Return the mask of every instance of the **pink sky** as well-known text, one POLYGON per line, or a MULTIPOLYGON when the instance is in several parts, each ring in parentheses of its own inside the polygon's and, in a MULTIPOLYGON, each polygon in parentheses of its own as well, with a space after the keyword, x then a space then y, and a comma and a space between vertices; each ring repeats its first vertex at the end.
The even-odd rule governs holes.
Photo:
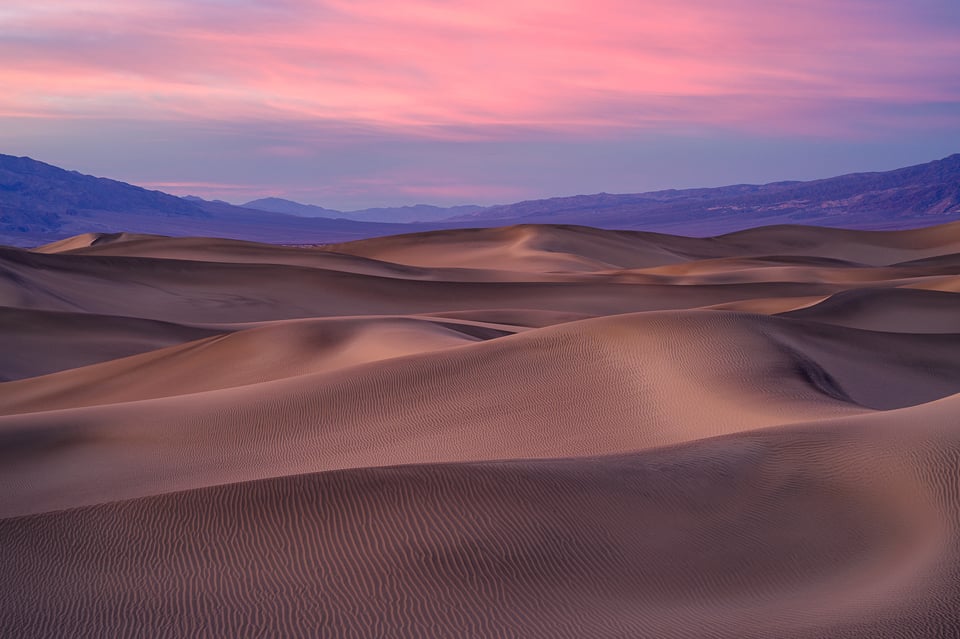
MULTIPOLYGON (((230 135, 246 138, 243 148, 263 165, 309 162, 339 148, 352 158, 350 172, 317 171, 329 192, 346 192, 365 179, 377 184, 377 198, 391 197, 383 184, 394 181, 396 196, 500 198, 531 191, 525 185, 543 182, 533 165, 526 183, 515 168, 502 175, 454 175, 438 150, 431 161, 428 146, 510 144, 595 144, 596 157, 623 156, 623 139, 669 144, 669 137, 795 141, 869 146, 902 137, 916 156, 918 138, 937 139, 960 132, 960 16, 954 0, 724 0, 685 0, 669 3, 634 0, 463 0, 387 2, 382 0, 7 0, 0 9, 0 131, 17 148, 0 150, 33 155, 32 148, 71 160, 80 155, 78 145, 95 130, 126 157, 136 155, 132 139, 116 141, 119 129, 135 129, 146 153, 162 144, 173 157, 171 135, 198 136, 208 148, 207 161, 231 163, 230 135), (393 147, 393 166, 363 165, 360 149, 377 153, 377 139, 393 147), (27 120, 52 122, 65 134, 59 148, 40 122, 24 125, 27 120), (401 165, 403 143, 419 151, 401 165)), ((252 168, 211 172, 197 159, 185 158, 167 171, 117 160, 114 176, 156 183, 195 183, 200 194, 227 194, 215 184, 304 193, 309 185, 277 182, 264 167, 255 186, 248 181, 252 168)), ((90 169, 111 170, 107 149, 91 150, 90 169)), ((580 172, 573 157, 563 171, 572 178, 580 172)), ((623 174, 607 190, 625 187, 623 174)), ((930 147, 931 160, 945 149, 930 147)))

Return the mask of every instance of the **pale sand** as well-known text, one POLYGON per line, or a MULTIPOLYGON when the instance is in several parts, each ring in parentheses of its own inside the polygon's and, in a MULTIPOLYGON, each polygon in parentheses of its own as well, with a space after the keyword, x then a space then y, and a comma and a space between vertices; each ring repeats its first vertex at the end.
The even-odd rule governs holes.
POLYGON ((0 249, 0 319, 5 327, 0 412, 0 636, 647 637, 960 637, 960 238, 960 224, 915 231, 878 233, 773 226, 706 240, 575 227, 517 227, 398 236, 310 250, 197 238, 89 234, 30 252, 0 249))

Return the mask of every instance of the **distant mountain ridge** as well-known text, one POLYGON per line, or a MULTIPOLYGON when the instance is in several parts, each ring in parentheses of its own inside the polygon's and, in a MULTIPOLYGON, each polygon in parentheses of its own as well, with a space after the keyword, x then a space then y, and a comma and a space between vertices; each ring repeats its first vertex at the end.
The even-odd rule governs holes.
POLYGON ((347 220, 311 219, 238 207, 222 202, 179 197, 114 180, 81 174, 28 158, 0 154, 0 245, 34 246, 88 232, 129 232, 179 236, 199 235, 282 243, 324 243, 406 232, 412 225, 371 223, 347 220))
POLYGON ((444 220, 481 211, 486 207, 472 205, 462 205, 450 207, 441 207, 422 204, 398 207, 373 208, 350 211, 341 211, 274 197, 255 200, 242 204, 244 208, 309 217, 321 217, 376 222, 427 222, 444 220))
POLYGON ((610 229, 644 230, 687 235, 717 235, 760 225, 797 224, 866 229, 903 229, 960 220, 960 154, 924 164, 885 172, 859 173, 806 182, 786 182, 626 194, 598 194, 535 200, 489 207, 464 206, 447 208, 424 205, 345 212, 274 198, 253 201, 243 207, 192 197, 182 198, 113 180, 85 175, 31 159, 0 154, 0 245, 35 246, 87 232, 128 232, 180 236, 208 236, 288 244, 333 243, 378 236, 453 228, 485 227, 535 223, 586 225, 610 229))
POLYGON ((659 191, 633 194, 598 194, 535 200, 493 207, 451 220, 459 222, 487 223, 501 221, 533 223, 573 223, 608 228, 656 230, 702 234, 725 233, 751 226, 790 223, 870 229, 897 228, 934 224, 960 219, 960 153, 944 159, 886 172, 858 173, 805 182, 791 181, 757 185, 735 185, 722 187, 659 191))
POLYGON ((245 208, 305 217, 321 217, 345 219, 340 211, 326 208, 314 205, 305 204, 285 199, 273 197, 268 197, 255 200, 239 205, 245 208))

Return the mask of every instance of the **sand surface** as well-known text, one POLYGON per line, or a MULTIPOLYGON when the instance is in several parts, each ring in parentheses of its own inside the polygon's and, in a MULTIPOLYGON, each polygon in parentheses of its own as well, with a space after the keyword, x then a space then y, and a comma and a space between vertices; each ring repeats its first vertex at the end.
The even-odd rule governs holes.
POLYGON ((726 637, 787 638, 960 637, 960 224, 885 233, 776 226, 703 239, 568 226, 525 226, 398 236, 314 248, 128 234, 88 234, 29 251, 0 248, 0 637, 726 637))

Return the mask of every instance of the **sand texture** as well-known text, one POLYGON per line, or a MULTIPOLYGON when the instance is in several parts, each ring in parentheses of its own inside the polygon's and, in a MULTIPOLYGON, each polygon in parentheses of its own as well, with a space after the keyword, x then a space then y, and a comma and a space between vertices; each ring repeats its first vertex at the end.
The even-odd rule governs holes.
POLYGON ((0 250, 0 637, 165 637, 898 638, 960 638, 960 223, 909 231, 873 233, 781 225, 700 239, 572 226, 523 226, 404 235, 311 248, 132 234, 86 234, 32 250, 0 250))

